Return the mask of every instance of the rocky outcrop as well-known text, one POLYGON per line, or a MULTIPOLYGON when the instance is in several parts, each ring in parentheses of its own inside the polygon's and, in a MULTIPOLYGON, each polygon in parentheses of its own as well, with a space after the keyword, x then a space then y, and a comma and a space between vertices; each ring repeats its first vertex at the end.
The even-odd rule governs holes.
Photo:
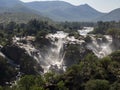
POLYGON ((25 54, 25 50, 24 49, 20 49, 19 47, 15 45, 10 45, 12 46, 5 46, 1 49, 2 53, 3 53, 9 58, 13 60, 14 60, 15 63, 19 64, 20 63, 20 59, 22 56, 22 54, 25 54))
POLYGON ((81 44, 68 44, 66 47, 66 51, 65 49, 66 52, 65 53, 64 62, 67 67, 70 67, 71 65, 80 63, 80 61, 84 59, 84 58, 87 54, 92 53, 92 51, 86 48, 86 44, 84 42, 83 44, 79 45, 81 44))
POLYGON ((42 69, 39 64, 38 66, 38 62, 37 64, 36 60, 33 59, 33 57, 29 56, 24 49, 23 49, 16 45, 12 45, 10 46, 4 46, 1 50, 4 55, 10 59, 15 63, 18 65, 19 65, 20 69, 20 71, 26 74, 35 74, 39 71, 37 70, 42 71, 42 69))

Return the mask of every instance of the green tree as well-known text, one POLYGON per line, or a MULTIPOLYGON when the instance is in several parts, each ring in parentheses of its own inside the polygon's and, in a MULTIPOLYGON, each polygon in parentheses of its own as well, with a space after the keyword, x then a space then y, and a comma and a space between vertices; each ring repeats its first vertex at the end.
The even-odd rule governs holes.
POLYGON ((18 87, 22 89, 20 90, 30 90, 32 86, 33 87, 35 84, 35 80, 34 82, 35 76, 29 75, 25 75, 27 76, 22 77, 18 84, 20 86, 18 87))
POLYGON ((100 62, 102 66, 105 70, 108 70, 108 67, 112 61, 110 57, 108 56, 103 58, 100 60, 100 62))
POLYGON ((113 52, 110 56, 112 60, 117 61, 119 64, 120 62, 120 50, 113 52))
POLYGON ((57 83, 58 90, 69 90, 65 87, 65 83, 63 81, 59 81, 61 82, 57 83))
POLYGON ((120 83, 119 82, 115 82, 111 85, 110 90, 120 90, 120 83))
POLYGON ((0 90, 3 90, 3 88, 4 87, 0 86, 0 90))
POLYGON ((107 30, 107 34, 111 35, 114 39, 115 38, 119 36, 120 36, 120 29, 115 28, 111 28, 107 30))
POLYGON ((86 83, 85 88, 85 90, 109 90, 109 82, 106 80, 90 80, 86 83))

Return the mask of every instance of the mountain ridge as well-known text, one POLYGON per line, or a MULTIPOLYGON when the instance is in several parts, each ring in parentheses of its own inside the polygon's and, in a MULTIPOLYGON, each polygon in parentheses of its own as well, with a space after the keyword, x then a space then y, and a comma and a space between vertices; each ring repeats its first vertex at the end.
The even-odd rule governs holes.
POLYGON ((0 0, 0 7, 12 7, 16 5, 23 4, 23 2, 19 0, 0 0))
MULTIPOLYGON (((39 1, 29 2, 25 3, 19 0, 11 0, 13 1, 7 0, 0 0, 0 15, 2 12, 2 14, 6 12, 15 13, 15 16, 17 15, 16 13, 25 13, 26 17, 30 17, 30 15, 30 13, 32 17, 34 15, 39 16, 39 14, 41 18, 47 17, 55 21, 70 21, 74 22, 73 21, 84 22, 88 22, 105 21, 119 21, 120 19, 119 14, 120 16, 120 12, 119 8, 112 11, 108 13, 103 13, 95 9, 89 5, 88 4, 84 4, 76 6, 66 2, 62 1, 39 1), (28 13, 29 15, 27 15, 28 13)), ((10 16, 8 15, 7 15, 8 17, 10 16)), ((4 16, 3 14, 2 16, 4 16)))
POLYGON ((30 20, 35 18, 40 20, 44 20, 47 19, 45 20, 49 19, 43 16, 38 12, 35 10, 31 9, 25 5, 26 4, 19 0, 10 0, 12 1, 8 0, 0 0, 0 19, 2 23, 5 22, 11 21, 20 22, 28 22, 30 20))
POLYGON ((118 9, 115 9, 101 17, 97 18, 96 21, 120 21, 120 8, 116 8, 118 9))
POLYGON ((56 21, 56 20, 59 21, 89 21, 96 17, 96 18, 104 14, 100 12, 98 12, 98 11, 94 9, 90 6, 87 4, 76 6, 73 5, 63 1, 42 1, 38 2, 32 2, 26 3, 28 7, 29 7, 42 13, 44 14, 42 15, 45 15, 56 21), (90 10, 87 10, 88 9, 90 10))

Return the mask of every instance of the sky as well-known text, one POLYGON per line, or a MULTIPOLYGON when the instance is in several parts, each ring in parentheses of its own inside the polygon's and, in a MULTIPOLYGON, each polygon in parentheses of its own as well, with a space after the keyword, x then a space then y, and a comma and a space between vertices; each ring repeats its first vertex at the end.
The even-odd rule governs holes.
MULTIPOLYGON (((56 1, 63 1, 68 2, 74 5, 78 5, 87 4, 99 11, 104 12, 109 12, 117 8, 120 8, 120 0, 53 0, 56 1)), ((52 0, 20 0, 24 2, 38 1, 54 1, 52 0)))

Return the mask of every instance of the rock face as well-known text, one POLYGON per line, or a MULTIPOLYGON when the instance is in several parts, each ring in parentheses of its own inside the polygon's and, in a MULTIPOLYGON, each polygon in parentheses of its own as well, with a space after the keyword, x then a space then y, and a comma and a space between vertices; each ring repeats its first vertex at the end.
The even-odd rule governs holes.
POLYGON ((17 65, 19 66, 20 70, 20 72, 27 74, 33 74, 37 73, 38 68, 41 72, 42 68, 41 69, 40 65, 38 65, 38 64, 32 57, 28 55, 24 49, 22 49, 19 47, 15 45, 10 45, 12 46, 4 46, 1 50, 4 55, 12 61, 10 62, 12 62, 17 65))
POLYGON ((6 46, 1 49, 2 52, 9 58, 15 61, 17 64, 19 63, 21 62, 19 62, 22 55, 23 54, 25 53, 25 50, 21 49, 18 47, 14 45, 12 46, 6 46))
POLYGON ((0 55, 0 85, 6 85, 5 81, 6 82, 9 82, 14 79, 17 74, 17 70, 12 66, 8 63, 6 59, 0 55))

